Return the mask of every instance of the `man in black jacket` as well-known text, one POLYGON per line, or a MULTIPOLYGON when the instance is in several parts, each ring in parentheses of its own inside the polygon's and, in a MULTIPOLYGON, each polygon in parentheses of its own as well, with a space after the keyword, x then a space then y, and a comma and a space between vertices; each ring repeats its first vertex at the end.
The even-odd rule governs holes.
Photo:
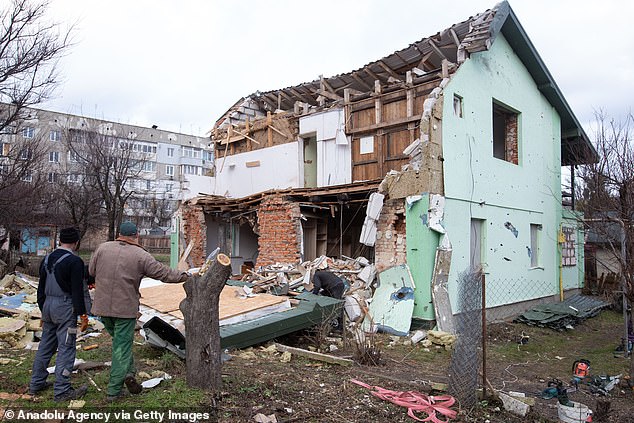
POLYGON ((86 385, 76 389, 72 388, 70 381, 75 359, 77 326, 77 316, 81 316, 80 330, 85 331, 88 325, 85 300, 84 265, 83 260, 74 253, 79 246, 80 234, 76 228, 65 228, 60 231, 60 246, 45 258, 40 265, 37 299, 38 305, 42 313, 43 331, 33 366, 29 391, 33 395, 49 387, 51 383, 46 381, 48 374, 47 368, 53 355, 57 352, 55 371, 54 401, 62 401, 80 398, 88 391, 86 385))
POLYGON ((331 272, 327 271, 316 271, 313 277, 313 288, 312 293, 316 295, 320 294, 326 296, 337 299, 342 299, 346 288, 343 280, 331 272))

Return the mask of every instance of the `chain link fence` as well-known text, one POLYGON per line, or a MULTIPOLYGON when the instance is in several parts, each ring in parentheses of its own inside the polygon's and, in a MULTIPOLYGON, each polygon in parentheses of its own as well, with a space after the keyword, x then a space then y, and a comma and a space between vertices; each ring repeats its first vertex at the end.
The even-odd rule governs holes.
POLYGON ((473 407, 478 401, 477 391, 479 388, 488 389, 485 382, 487 378, 487 332, 498 323, 511 321, 539 304, 556 302, 559 298, 559 285, 541 280, 513 279, 502 279, 492 278, 478 271, 468 270, 459 275, 457 283, 457 304, 451 306, 455 309, 454 326, 457 338, 448 371, 449 390, 460 402, 462 407, 473 407))

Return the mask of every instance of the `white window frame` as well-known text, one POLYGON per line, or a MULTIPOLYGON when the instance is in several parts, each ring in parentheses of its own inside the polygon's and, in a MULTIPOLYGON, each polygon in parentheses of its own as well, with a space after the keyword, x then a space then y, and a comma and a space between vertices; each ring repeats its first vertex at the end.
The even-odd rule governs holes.
POLYGON ((30 126, 29 126, 22 128, 22 136, 25 138, 30 139, 34 138, 35 128, 30 126))
POLYGON ((166 165, 166 175, 169 176, 174 176, 174 166, 172 165, 166 165))
POLYGON ((50 151, 49 154, 49 162, 52 163, 59 163, 60 159, 60 153, 57 151, 50 151))
POLYGON ((49 140, 53 142, 57 142, 61 141, 61 131, 57 130, 50 130, 49 135, 49 140))
POLYGON ((174 150, 176 150, 172 147, 168 147, 167 150, 167 157, 174 157, 174 150))

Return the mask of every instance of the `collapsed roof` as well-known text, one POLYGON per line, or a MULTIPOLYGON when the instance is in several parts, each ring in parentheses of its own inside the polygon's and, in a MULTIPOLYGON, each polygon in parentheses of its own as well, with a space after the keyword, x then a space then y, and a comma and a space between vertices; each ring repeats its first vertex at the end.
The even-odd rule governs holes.
POLYGON ((558 112, 561 120, 561 137, 562 165, 579 164, 596 160, 596 152, 589 139, 508 3, 504 0, 493 8, 454 25, 429 37, 413 43, 402 49, 353 71, 267 92, 256 92, 239 100, 216 122, 214 129, 222 129, 232 125, 266 116, 267 112, 293 111, 298 103, 311 110, 320 110, 343 105, 346 90, 355 99, 370 95, 374 90, 376 80, 384 87, 383 91, 404 87, 407 82, 415 84, 438 78, 444 60, 459 66, 470 54, 486 50, 491 46, 498 34, 502 34, 513 48, 533 78, 539 90, 558 112), (408 71, 413 77, 413 81, 407 81, 408 71))

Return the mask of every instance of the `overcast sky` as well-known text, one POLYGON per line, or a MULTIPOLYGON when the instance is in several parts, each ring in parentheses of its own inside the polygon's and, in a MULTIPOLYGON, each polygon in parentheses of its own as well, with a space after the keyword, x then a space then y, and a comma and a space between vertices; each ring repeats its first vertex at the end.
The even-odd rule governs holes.
MULTIPOLYGON (((203 136, 221 115, 240 98, 256 91, 267 91, 351 71, 494 6, 496 0, 396 1, 366 0, 270 0, 266 1, 192 0, 52 0, 48 15, 65 26, 75 22, 75 46, 59 65, 64 81, 54 99, 40 106, 47 109, 143 126, 157 125, 162 129, 203 136)), ((600 108, 618 118, 631 109, 634 92, 634 2, 614 0, 593 1, 511 0, 510 4, 579 120, 585 127, 592 120, 594 111, 600 108)))

